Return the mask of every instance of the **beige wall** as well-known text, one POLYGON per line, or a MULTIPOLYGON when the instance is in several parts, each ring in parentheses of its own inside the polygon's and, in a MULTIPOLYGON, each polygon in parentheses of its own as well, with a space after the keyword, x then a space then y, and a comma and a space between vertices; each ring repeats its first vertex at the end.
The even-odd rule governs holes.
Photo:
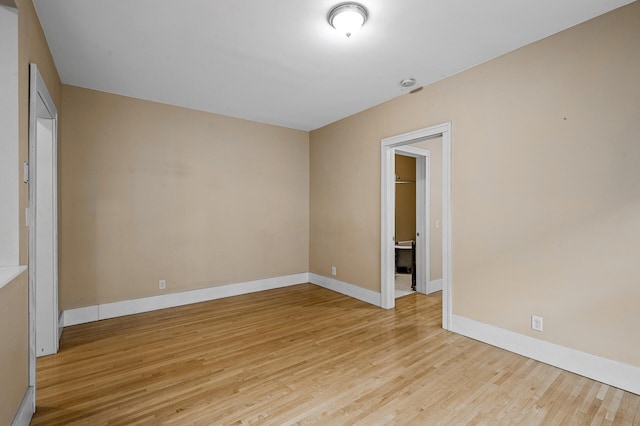
POLYGON ((337 269, 336 279, 376 291, 380 291, 380 143, 378 135, 383 131, 380 121, 371 120, 368 111, 310 132, 310 272, 331 277, 331 266, 335 265, 337 269))
MULTIPOLYGON (((10 424, 28 387, 28 282, 26 272, 0 290, 0 339, 3 343, 0 347, 0 403, 0 424, 10 424)), ((17 0, 18 11, 19 75, 19 165, 28 160, 28 121, 29 63, 37 63, 55 104, 59 108, 61 83, 41 27, 31 0, 17 0)), ((20 264, 28 264, 28 229, 25 225, 25 215, 20 213, 20 264)), ((28 204, 28 188, 26 184, 20 184, 19 193, 19 208, 22 213, 28 204)))
POLYGON ((430 280, 434 281, 442 278, 442 138, 440 137, 412 144, 412 146, 424 149, 430 151, 430 202, 429 206, 430 220, 430 245, 429 249, 430 255, 430 280), (438 226, 435 225, 438 220, 438 226))
MULTIPOLYGON (((31 0, 16 0, 19 12, 19 117, 20 165, 28 159, 29 102, 29 63, 36 63, 60 116, 62 116, 60 99, 61 89, 61 82, 42 29, 31 0)), ((20 264, 26 264, 28 257, 28 229, 25 223, 25 216, 20 214, 20 264)), ((21 212, 28 205, 28 187, 25 183, 20 189, 20 198, 21 212)))
POLYGON ((28 304, 28 277, 26 271, 6 286, 0 289, 0 337, 2 344, 0 344, 0 403, 0 424, 9 425, 13 419, 28 387, 28 304))
POLYGON ((61 261, 60 274, 61 308, 66 309, 174 292, 300 273, 308 272, 309 174, 309 133, 64 85, 62 97, 64 114, 61 124, 61 261), (167 290, 158 290, 158 279, 167 279, 167 290))
POLYGON ((327 276, 331 262, 339 262, 338 279, 379 292, 380 288, 380 139, 438 123, 452 122, 452 187, 453 313, 510 330, 640 367, 640 339, 635 338, 640 320, 640 263, 636 260, 640 249, 640 119, 640 84, 640 3, 634 3, 427 87, 417 94, 403 96, 310 133, 311 177, 310 270, 327 276), (544 333, 530 331, 530 314, 544 316, 544 333), (359 158, 359 167, 354 167, 351 158, 359 158))
MULTIPOLYGON (((416 227, 416 183, 402 183, 395 185, 395 233, 396 241, 409 241, 415 239, 416 227)), ((416 181, 416 162, 415 158, 396 154, 395 159, 395 168, 396 174, 403 181, 416 181)))

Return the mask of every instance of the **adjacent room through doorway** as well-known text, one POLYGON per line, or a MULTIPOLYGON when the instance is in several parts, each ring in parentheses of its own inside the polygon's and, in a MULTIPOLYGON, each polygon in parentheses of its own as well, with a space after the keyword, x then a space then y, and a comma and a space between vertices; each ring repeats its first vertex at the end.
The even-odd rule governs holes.
POLYGON ((442 249, 443 245, 442 234, 442 137, 431 137, 394 149, 394 195, 393 199, 394 209, 393 239, 394 249, 394 298, 402 297, 413 293, 431 294, 442 290, 442 249))
POLYGON ((416 267, 415 248, 416 226, 416 158, 398 153, 395 153, 395 160, 395 278, 395 298, 408 295, 416 291, 416 267))

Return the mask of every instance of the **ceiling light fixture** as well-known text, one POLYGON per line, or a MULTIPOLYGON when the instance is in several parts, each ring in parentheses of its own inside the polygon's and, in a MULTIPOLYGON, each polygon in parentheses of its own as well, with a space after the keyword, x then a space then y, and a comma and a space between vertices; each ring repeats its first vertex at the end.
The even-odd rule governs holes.
POLYGON ((353 2, 348 2, 344 3, 341 3, 333 7, 329 12, 327 18, 329 24, 341 33, 342 33, 349 37, 360 29, 368 18, 368 11, 363 5, 353 2))

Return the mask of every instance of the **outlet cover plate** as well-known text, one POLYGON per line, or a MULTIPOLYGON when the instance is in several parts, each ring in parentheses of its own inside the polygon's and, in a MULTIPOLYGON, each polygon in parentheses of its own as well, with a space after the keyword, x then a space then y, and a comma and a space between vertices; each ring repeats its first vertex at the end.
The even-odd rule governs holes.
POLYGON ((536 331, 542 332, 543 330, 543 318, 540 316, 532 315, 531 318, 531 328, 536 331))

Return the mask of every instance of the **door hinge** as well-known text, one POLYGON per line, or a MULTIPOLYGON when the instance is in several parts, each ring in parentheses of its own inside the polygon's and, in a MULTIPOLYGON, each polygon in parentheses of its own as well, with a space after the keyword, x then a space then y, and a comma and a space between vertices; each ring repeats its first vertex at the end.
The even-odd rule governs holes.
POLYGON ((29 164, 28 162, 24 162, 23 165, 23 179, 24 183, 28 183, 29 181, 29 164))

